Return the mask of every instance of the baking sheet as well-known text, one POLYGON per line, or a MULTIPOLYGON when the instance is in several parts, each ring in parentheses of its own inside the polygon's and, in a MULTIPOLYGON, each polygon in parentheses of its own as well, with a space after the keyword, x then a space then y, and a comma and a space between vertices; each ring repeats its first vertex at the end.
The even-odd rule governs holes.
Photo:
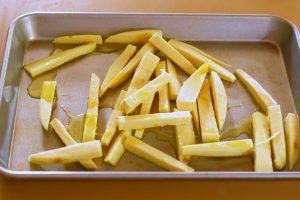
MULTIPOLYGON (((275 99, 282 107, 283 117, 289 112, 296 112, 284 64, 280 50, 275 44, 266 42, 189 42, 223 61, 232 65, 235 69, 239 68, 243 69, 255 78, 275 99)), ((28 156, 33 153, 56 148, 64 146, 56 134, 44 132, 40 123, 39 116, 39 100, 31 98, 27 92, 27 88, 30 83, 30 77, 23 71, 21 77, 20 90, 11 153, 10 158, 9 169, 20 171, 43 170, 63 171, 68 170, 73 171, 86 170, 78 164, 37 166, 33 165, 28 162, 28 156)), ((54 116, 60 119, 66 124, 68 123, 68 118, 61 108, 63 106, 75 115, 85 113, 86 108, 90 77, 91 73, 95 73, 103 80, 109 66, 121 51, 115 53, 105 54, 96 52, 69 63, 59 69, 56 79, 58 86, 58 98, 56 110, 54 112, 54 116)), ((223 130, 233 126, 249 116, 258 109, 256 104, 251 96, 240 82, 237 81, 233 84, 224 82, 229 99, 227 104, 232 105, 241 104, 242 106, 229 109, 223 130)), ((229 158, 207 158, 193 157, 189 164, 192 167, 197 171, 253 171, 253 160, 251 157, 229 158)), ((113 167, 103 162, 99 159, 95 159, 99 171, 158 171, 164 170, 130 153, 126 152, 117 166, 113 167)), ((176 158, 176 151, 171 143, 175 140, 171 126, 161 130, 151 131, 150 129, 143 140, 152 145, 176 158)), ((42 57, 49 55, 53 48, 51 42, 43 41, 29 43, 24 58, 24 64, 29 63, 42 57)), ((100 110, 98 129, 98 134, 101 135, 111 110, 110 108, 105 108, 100 110)), ((299 171, 300 167, 298 164, 294 170, 299 171)), ((120 92, 116 89, 115 93, 120 92)))

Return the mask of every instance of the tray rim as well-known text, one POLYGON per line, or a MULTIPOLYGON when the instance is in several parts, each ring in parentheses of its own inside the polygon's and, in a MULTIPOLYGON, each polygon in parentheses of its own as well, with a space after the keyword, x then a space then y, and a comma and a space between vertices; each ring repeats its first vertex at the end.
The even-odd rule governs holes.
MULTIPOLYGON (((77 178, 90 179, 200 179, 266 179, 296 179, 300 178, 300 172, 285 172, 281 171, 277 172, 256 172, 252 171, 240 172, 235 171, 215 172, 211 171, 207 172, 195 172, 189 173, 161 171, 163 172, 146 172, 142 171, 140 172, 124 171, 120 172, 116 171, 113 172, 109 171, 97 172, 91 171, 18 171, 0 166, 0 173, 11 178, 62 178, 79 179, 77 178)), ((14 29, 19 21, 27 17, 43 15, 117 15, 121 16, 124 15, 137 16, 141 15, 182 16, 206 16, 229 17, 239 17, 243 18, 252 17, 257 17, 272 18, 284 22, 292 28, 293 34, 295 34, 299 49, 300 47, 300 34, 296 25, 291 21, 279 16, 268 14, 237 14, 215 13, 161 13, 163 12, 155 13, 151 12, 147 13, 139 12, 61 12, 53 11, 49 12, 43 11, 36 11, 23 14, 14 19, 9 26, 3 56, 0 78, 0 96, 2 96, 8 63, 8 56, 10 52, 10 45, 12 40, 14 29)), ((30 38, 27 42, 33 41, 30 38)), ((11 149, 9 153, 11 153, 11 149)))

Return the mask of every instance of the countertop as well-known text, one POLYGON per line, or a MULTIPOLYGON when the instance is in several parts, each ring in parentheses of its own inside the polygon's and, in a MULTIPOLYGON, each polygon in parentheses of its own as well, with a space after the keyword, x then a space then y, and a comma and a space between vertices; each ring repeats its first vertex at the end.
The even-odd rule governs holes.
MULTIPOLYGON (((10 179, 0 175, 0 200, 35 199, 49 200, 68 199, 128 199, 202 199, 274 199, 293 198, 297 199, 300 195, 300 180, 171 180, 157 180, 153 181, 139 180, 101 180, 29 180, 31 179, 22 180, 10 179)), ((77 0, 42 0, 0 0, 0 25, 1 29, 0 40, 0 60, 2 61, 7 32, 10 23, 18 16, 33 11, 71 11, 94 12, 142 12, 195 13, 224 13, 247 14, 270 14, 286 18, 291 21, 299 27, 300 25, 300 0, 226 0, 212 0, 208 1, 202 0, 154 0, 150 1, 134 0, 77 0)))

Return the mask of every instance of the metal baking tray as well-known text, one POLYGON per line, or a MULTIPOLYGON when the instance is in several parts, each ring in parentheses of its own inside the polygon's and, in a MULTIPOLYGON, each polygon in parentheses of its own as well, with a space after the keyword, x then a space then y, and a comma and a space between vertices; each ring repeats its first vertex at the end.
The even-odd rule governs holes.
MULTIPOLYGON (((253 172, 253 160, 249 157, 221 159, 196 158, 191 161, 191 165, 198 171, 194 173, 180 173, 163 171, 158 167, 129 153, 125 153, 117 168, 111 167, 98 160, 99 170, 95 171, 86 171, 77 164, 73 164, 62 166, 34 166, 29 164, 27 160, 28 155, 35 152, 62 146, 56 135, 44 133, 39 123, 38 114, 38 100, 29 97, 26 90, 30 80, 28 76, 22 69, 22 65, 49 54, 52 48, 50 40, 57 36, 63 35, 87 33, 99 33, 104 36, 121 31, 148 28, 162 28, 165 38, 174 38, 192 43, 211 54, 238 68, 244 69, 256 78, 274 97, 282 107, 284 117, 289 112, 297 112, 300 108, 300 39, 298 30, 293 24, 282 18, 266 15, 224 15, 202 14, 148 14, 108 13, 29 13, 18 18, 11 24, 8 34, 6 46, 1 73, 0 88, 0 171, 4 174, 11 177, 46 178, 142 178, 148 179, 159 178, 171 179, 220 178, 300 178, 300 161, 293 171, 282 171, 270 173, 259 173, 253 172)), ((109 54, 95 53, 70 63, 60 69, 57 78, 60 96, 58 101, 76 114, 84 112, 90 73, 94 72, 100 76, 102 80, 109 65, 119 52, 109 54)), ((256 110, 256 106, 252 99, 241 83, 237 81, 234 85, 226 84, 227 92, 230 97, 229 103, 243 103, 243 109, 229 109, 226 125, 228 127, 246 117, 256 110)), ((168 143, 159 141, 152 144, 175 157, 175 153, 168 143)), ((103 110, 99 126, 103 128, 107 116, 103 110)), ((155 136, 149 135, 144 139, 150 142, 155 141, 155 136)), ((60 112, 55 112, 58 117, 67 118, 60 112)))

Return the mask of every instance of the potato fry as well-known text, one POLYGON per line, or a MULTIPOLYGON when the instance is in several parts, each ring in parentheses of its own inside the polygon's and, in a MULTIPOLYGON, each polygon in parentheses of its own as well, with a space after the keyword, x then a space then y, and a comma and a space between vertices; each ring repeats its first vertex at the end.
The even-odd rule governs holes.
POLYGON ((126 114, 132 113, 136 108, 138 106, 142 103, 146 102, 147 101, 149 97, 151 97, 160 89, 168 83, 169 83, 170 79, 170 75, 168 73, 164 72, 163 73, 154 79, 144 86, 133 93, 129 96, 124 99, 124 109, 126 114))
POLYGON ((121 131, 114 141, 113 142, 108 151, 107 155, 106 155, 104 160, 105 162, 114 166, 116 166, 119 161, 125 152, 126 149, 125 148, 124 143, 127 135, 131 135, 132 131, 130 130, 126 130, 128 131, 121 131))
POLYGON ((217 73, 212 71, 210 75, 210 82, 213 100, 213 104, 219 130, 220 132, 225 122, 227 111, 227 97, 226 93, 225 88, 220 78, 217 73))
POLYGON ((103 44, 101 35, 72 35, 68 36, 63 36, 55 38, 53 41, 54 44, 80 44, 93 43, 97 43, 95 44, 99 45, 103 44))
POLYGON ((290 113, 286 116, 285 121, 285 133, 286 137, 287 153, 287 161, 289 169, 292 170, 294 166, 299 159, 300 149, 300 135, 299 120, 299 116, 296 114, 290 113))
POLYGON ((182 55, 173 47, 160 36, 161 35, 154 34, 149 40, 150 43, 162 52, 170 59, 176 64, 184 71, 189 74, 193 74, 196 70, 196 68, 182 55))
POLYGON ((125 49, 121 54, 112 64, 109 68, 107 73, 101 86, 100 90, 99 97, 103 96, 109 88, 109 82, 113 79, 115 75, 119 73, 121 70, 128 62, 132 57, 136 51, 136 46, 131 45, 127 45, 127 46, 125 49))
POLYGON ((170 74, 171 78, 169 85, 170 99, 172 100, 176 100, 177 98, 177 96, 181 87, 181 83, 177 75, 177 73, 174 64, 169 60, 171 59, 167 59, 167 72, 170 74))
POLYGON ((171 125, 180 125, 188 123, 191 119, 191 115, 190 112, 186 111, 177 111, 179 112, 163 113, 148 114, 142 115, 121 116, 119 116, 118 120, 119 130, 123 130, 142 129, 156 127, 161 127, 171 125))
POLYGON ((178 110, 183 110, 192 111, 196 103, 197 98, 200 92, 202 85, 207 73, 209 66, 207 62, 200 67, 185 81, 180 89, 180 90, 177 97, 176 103, 178 110))
POLYGON ((195 66, 197 67, 206 62, 210 64, 210 71, 214 71, 217 72, 222 79, 228 81, 232 83, 236 80, 236 77, 228 70, 214 62, 204 56, 194 49, 189 45, 185 43, 173 40, 170 40, 169 43, 171 45, 178 51, 188 60, 195 66))
POLYGON ((286 164, 286 148, 284 130, 283 126, 281 110, 280 105, 276 105, 272 106, 269 106, 267 110, 267 114, 269 119, 271 134, 271 136, 275 136, 274 137, 271 141, 272 150, 274 167, 279 170, 284 168, 286 164))
POLYGON ((113 79, 109 82, 108 87, 111 88, 115 88, 117 87, 128 79, 134 72, 138 65, 145 53, 149 51, 149 52, 154 53, 156 50, 156 48, 148 42, 143 45, 143 46, 128 63, 122 69, 119 73, 115 75, 113 79))
POLYGON ((125 98, 132 94, 134 92, 142 87, 146 84, 147 84, 156 68, 157 64, 158 64, 160 59, 157 56, 150 52, 146 52, 142 58, 134 74, 125 96, 125 98))
POLYGON ((172 39, 167 42, 176 48, 177 47, 179 51, 180 47, 179 49, 180 46, 184 46, 184 47, 192 49, 194 51, 195 51, 203 56, 203 58, 201 57, 203 61, 202 62, 196 59, 197 60, 190 61, 196 66, 200 66, 202 63, 207 62, 212 63, 212 65, 216 65, 215 64, 219 65, 223 67, 230 68, 232 68, 232 66, 210 55, 196 47, 190 44, 177 40, 172 39))
POLYGON ((123 100, 125 96, 126 92, 127 91, 122 90, 118 98, 113 110, 107 123, 105 131, 101 139, 101 141, 102 145, 107 146, 108 146, 116 133, 118 129, 117 130, 118 122, 118 117, 124 114, 124 111, 122 107, 123 100))
MULTIPOLYGON (((148 114, 150 113, 154 98, 155 98, 155 95, 152 95, 154 96, 148 98, 148 100, 141 105, 140 114, 141 115, 148 114)), ((144 130, 146 129, 137 129, 134 134, 134 136, 140 139, 142 139, 144 134, 144 130)))
POLYGON ((96 74, 92 73, 91 76, 90 86, 89 93, 87 111, 86 113, 84 126, 83 137, 82 141, 85 142, 90 141, 95 139, 96 130, 97 126, 98 114, 98 106, 99 102, 98 95, 99 97, 100 80, 96 74))
POLYGON ((170 171, 176 171, 191 172, 195 170, 179 161, 172 157, 153 147, 136 138, 132 136, 127 136, 125 142, 125 148, 130 152, 161 167, 170 171))
POLYGON ((182 147, 185 145, 191 145, 196 143, 195 138, 192 121, 191 120, 187 123, 182 125, 176 125, 175 128, 175 132, 177 145, 177 149, 178 159, 182 162, 187 164, 189 162, 190 158, 190 156, 186 156, 182 155, 182 147))
POLYGON ((150 30, 139 30, 123 32, 115 34, 110 36, 105 39, 105 43, 117 43, 134 44, 142 44, 146 43, 153 34, 163 35, 161 30, 154 30, 148 29, 150 30))
POLYGON ((266 171, 270 172, 273 171, 273 166, 271 154, 271 146, 269 141, 266 140, 270 137, 269 127, 269 123, 266 116, 263 114, 259 112, 255 112, 252 116, 253 132, 253 138, 255 147, 254 156, 254 167, 256 172, 266 171))
POLYGON ((182 147, 182 155, 187 156, 194 156, 215 157, 230 157, 243 156, 252 155, 253 153, 253 143, 251 139, 242 139, 244 140, 223 141, 222 142, 208 143, 190 145, 186 145, 182 147))
POLYGON ((89 160, 95 158, 102 157, 102 153, 101 144, 99 140, 74 144, 64 147, 37 153, 36 154, 32 154, 28 157, 29 162, 40 165, 45 164, 64 164, 82 161, 83 160, 89 160))
POLYGON ((24 65, 24 70, 33 78, 41 74, 61 66, 62 65, 81 56, 88 54, 92 52, 96 49, 96 43, 89 43, 71 49, 56 53, 56 54, 46 57, 32 63, 24 65))
POLYGON ((237 69, 235 73, 240 80, 246 87, 254 98, 257 103, 263 110, 263 111, 267 111, 268 106, 275 105, 277 105, 277 103, 269 93, 253 78, 248 74, 242 70, 241 69, 237 69))
POLYGON ((98 45, 96 49, 97 52, 104 53, 112 53, 118 51, 122 49, 124 49, 129 45, 123 44, 117 44, 119 43, 113 44, 113 43, 111 44, 106 44, 98 45))
POLYGON ((202 86, 197 102, 198 102, 198 109, 200 121, 201 133, 202 138, 202 142, 206 143, 209 142, 216 142, 220 140, 220 137, 215 117, 213 108, 211 95, 210 90, 210 85, 208 79, 205 79, 202 86))
MULTIPOLYGON (((53 128, 57 134, 66 146, 72 145, 77 143, 71 136, 68 132, 64 125, 63 125, 61 121, 56 118, 54 118, 50 123, 53 128)), ((90 159, 91 160, 80 161, 80 164, 84 166, 85 168, 90 169, 97 169, 97 165, 90 159)))
POLYGON ((199 113, 197 104, 197 102, 194 106, 193 110, 191 112, 193 123, 196 131, 199 136, 201 135, 200 128, 200 124, 199 113))
MULTIPOLYGON (((170 112, 170 107, 169 90, 168 85, 163 86, 158 92, 159 99, 158 112, 162 113, 165 112, 170 112)), ((155 71, 156 76, 158 76, 163 72, 160 70, 166 71, 166 61, 160 61, 155 71)))
POLYGON ((45 130, 48 130, 48 128, 51 117, 53 106, 53 105, 55 101, 56 88, 57 84, 56 81, 44 81, 42 87, 41 95, 40 99, 40 103, 39 108, 40 118, 42 125, 45 130))

